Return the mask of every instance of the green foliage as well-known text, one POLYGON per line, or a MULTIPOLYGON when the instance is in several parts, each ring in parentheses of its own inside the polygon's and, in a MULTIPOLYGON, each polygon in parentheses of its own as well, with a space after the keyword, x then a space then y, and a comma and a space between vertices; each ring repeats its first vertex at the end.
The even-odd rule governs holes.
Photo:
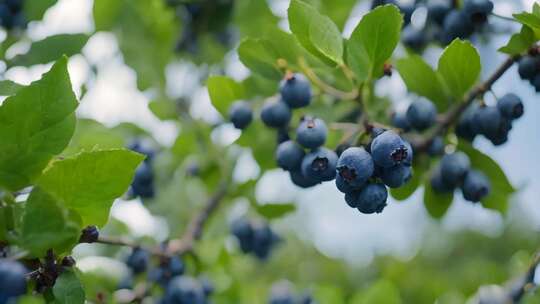
POLYGON ((21 85, 9 80, 3 80, 1 81, 0 82, 0 96, 8 96, 13 95, 25 86, 21 85))
POLYGON ((40 20, 43 16, 47 10, 49 8, 55 4, 56 4, 57 0, 42 0, 38 1, 24 1, 24 6, 23 8, 25 13, 25 17, 29 20, 40 20))
POLYGON ((462 98, 467 91, 476 83, 480 74, 481 70, 480 56, 475 48, 470 42, 458 40, 454 40, 444 51, 439 60, 438 67, 438 71, 449 90, 450 94, 455 98, 458 99, 462 98))
POLYGON ((534 31, 528 26, 524 25, 519 33, 517 33, 511 36, 510 40, 506 46, 500 48, 499 51, 511 55, 516 55, 521 54, 528 50, 537 40, 534 31))
POLYGON ((67 146, 75 128, 75 117, 73 113, 78 105, 76 98, 71 88, 71 84, 67 70, 67 58, 63 57, 41 79, 21 89, 13 96, 8 97, 0 108, 0 137, 4 140, 0 148, 0 185, 10 190, 18 190, 28 185, 37 178, 53 156, 59 153, 67 146))
POLYGON ((379 303, 398 304, 402 303, 399 293, 399 290, 390 281, 382 280, 377 282, 370 287, 366 290, 357 294, 351 302, 351 304, 358 304, 379 303))
POLYGON ((452 202, 454 197, 454 193, 436 193, 431 186, 429 179, 428 177, 424 183, 424 195, 423 199, 425 208, 431 217, 439 219, 443 217, 448 210, 452 202))
POLYGON ((75 272, 70 270, 62 273, 57 280, 53 288, 53 292, 55 299, 56 303, 61 304, 79 304, 85 303, 85 292, 81 283, 75 272))
POLYGON ((233 102, 239 100, 243 99, 245 95, 244 88, 242 85, 230 78, 225 76, 211 76, 207 82, 208 91, 213 105, 224 117, 228 117, 228 109, 233 102))
POLYGON ((255 206, 257 213, 266 218, 270 220, 283 217, 288 214, 293 212, 296 210, 296 206, 293 204, 266 204, 262 205, 255 205, 255 206))

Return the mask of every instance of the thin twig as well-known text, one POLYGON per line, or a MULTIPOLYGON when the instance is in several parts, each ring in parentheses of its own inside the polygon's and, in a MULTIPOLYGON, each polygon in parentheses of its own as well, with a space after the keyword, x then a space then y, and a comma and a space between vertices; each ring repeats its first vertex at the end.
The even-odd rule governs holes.
POLYGON ((511 288, 509 297, 514 304, 520 303, 526 293, 534 289, 536 286, 535 282, 534 282, 536 270, 540 263, 540 251, 535 253, 535 256, 524 275, 519 279, 519 284, 511 288))
POLYGON ((502 20, 513 22, 519 23, 520 22, 515 19, 511 17, 509 17, 497 14, 492 12, 490 15, 494 17, 498 18, 502 20))
POLYGON ((299 58, 298 62, 300 67, 307 78, 324 92, 336 98, 343 100, 354 100, 358 97, 359 93, 359 89, 354 89, 350 92, 346 92, 338 89, 328 84, 318 77, 314 71, 309 67, 303 58, 299 58))
POLYGON ((108 245, 120 246, 134 248, 143 248, 148 251, 154 255, 159 256, 166 256, 166 254, 162 249, 158 247, 152 248, 146 248, 140 244, 124 238, 119 237, 105 236, 100 235, 98 239, 95 243, 98 243, 108 245))

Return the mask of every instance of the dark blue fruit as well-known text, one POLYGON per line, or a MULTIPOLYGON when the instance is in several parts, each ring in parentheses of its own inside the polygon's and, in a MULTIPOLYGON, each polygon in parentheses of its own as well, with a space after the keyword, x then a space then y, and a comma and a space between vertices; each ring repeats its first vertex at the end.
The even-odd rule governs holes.
POLYGON ((411 25, 408 25, 403 29, 401 39, 403 44, 408 48, 414 51, 418 52, 422 51, 425 47, 427 43, 426 37, 426 33, 416 28, 411 25))
POLYGON ((540 73, 536 75, 531 81, 531 85, 533 85, 533 88, 534 86, 536 92, 540 92, 540 73))
POLYGON ((405 159, 406 160, 403 160, 402 164, 408 166, 412 166, 414 152, 412 147, 410 143, 408 141, 404 140, 403 140, 405 147, 407 150, 407 155, 405 159))
POLYGON ((531 80, 537 75, 539 71, 540 65, 539 59, 536 57, 528 56, 524 56, 519 60, 518 67, 518 71, 521 78, 525 80, 531 80))
POLYGON ((204 293, 207 297, 214 293, 215 288, 213 284, 208 278, 204 277, 200 279, 201 284, 203 288, 204 293))
POLYGON ((387 189, 383 184, 379 183, 370 183, 365 187, 356 193, 356 208, 361 212, 366 214, 379 213, 386 207, 386 202, 388 195, 387 189))
POLYGON ((393 131, 389 130, 383 133, 374 139, 371 145, 371 154, 376 165, 387 168, 395 166, 403 163, 408 161, 409 153, 413 153, 407 147, 405 142, 401 138, 398 134, 393 131))
POLYGON ((451 185, 447 183, 443 180, 440 166, 437 166, 432 173, 430 179, 430 183, 433 190, 438 193, 450 193, 454 191, 455 187, 454 185, 451 185))
POLYGON ((448 44, 456 38, 466 38, 471 35, 474 30, 474 27, 471 21, 470 17, 461 11, 457 10, 451 10, 447 15, 443 23, 443 29, 444 33, 443 42, 444 44, 448 44))
POLYGON ((335 181, 337 189, 341 192, 347 194, 345 193, 350 193, 358 190, 359 187, 354 187, 352 186, 347 182, 345 180, 340 174, 337 174, 336 177, 335 181))
POLYGON ((300 169, 301 164, 305 154, 304 150, 297 143, 293 141, 289 140, 282 143, 278 146, 276 153, 276 158, 278 166, 284 169, 284 170, 291 171, 300 169))
POLYGON ((392 116, 392 124, 393 126, 402 130, 406 132, 410 131, 411 127, 411 126, 406 116, 406 112, 395 112, 392 116))
POLYGON ((476 133, 481 134, 487 137, 492 137, 497 135, 500 127, 503 122, 503 118, 497 107, 488 106, 484 106, 477 109, 474 114, 473 118, 473 122, 472 126, 476 133))
POLYGON ((273 233, 268 225, 261 225, 253 226, 253 252, 258 258, 263 260, 268 258, 273 245, 274 238, 273 233))
POLYGON ((296 171, 290 171, 290 177, 292 182, 297 186, 303 188, 310 188, 320 183, 320 182, 312 178, 304 176, 301 169, 296 171))
POLYGON ((303 159, 301 167, 303 175, 309 178, 320 182, 333 180, 336 175, 336 167, 338 159, 337 154, 333 151, 323 147, 321 147, 307 154, 303 159))
POLYGON ((445 152, 444 151, 445 146, 443 138, 440 136, 438 136, 434 138, 430 144, 427 151, 430 156, 434 156, 441 155, 445 152))
POLYGON ((351 187, 356 188, 361 186, 366 183, 369 178, 373 175, 374 169, 374 163, 371 156, 364 148, 358 147, 351 147, 344 151, 339 158, 336 167, 341 180, 342 180, 351 187))
POLYGON ((253 228, 250 221, 245 218, 239 218, 234 221, 231 228, 232 234, 238 239, 241 250, 245 253, 251 252, 253 249, 253 228))
POLYGON ((402 186, 408 182, 412 176, 412 171, 411 166, 399 165, 394 167, 388 168, 383 168, 382 170, 381 179, 385 185, 391 188, 398 188, 402 186))
POLYGON ((409 25, 413 14, 416 9, 416 5, 414 3, 410 3, 408 4, 402 4, 398 5, 398 7, 403 15, 404 25, 409 25))
POLYGON ((475 170, 470 170, 467 174, 465 178, 462 186, 462 190, 464 198, 469 201, 474 202, 478 202, 488 195, 490 191, 490 183, 488 179, 482 172, 475 170))
POLYGON ((244 101, 237 101, 230 106, 229 113, 229 119, 233 124, 235 128, 240 129, 245 129, 251 122, 253 118, 253 115, 251 107, 249 103, 244 101))
POLYGON ((287 75, 280 83, 280 91, 282 99, 290 108, 298 108, 305 107, 309 105, 311 100, 311 86, 309 81, 305 76, 301 74, 296 73, 287 75))
POLYGON ((128 258, 126 262, 127 266, 136 274, 146 271, 150 258, 150 254, 147 251, 140 248, 134 248, 130 256, 128 258))
POLYGON ((468 16, 470 21, 474 23, 475 25, 479 25, 484 24, 487 20, 488 14, 490 14, 494 7, 493 3, 489 0, 464 0, 462 9, 464 13, 468 16))
POLYGON ((280 144, 286 141, 290 140, 290 137, 287 129, 285 128, 279 128, 277 132, 277 143, 280 144))
POLYGON ((152 162, 156 152, 153 147, 151 147, 149 143, 144 141, 137 140, 133 140, 128 146, 128 150, 129 149, 133 151, 142 154, 146 156, 145 161, 146 162, 152 162))
POLYGON ((465 153, 461 152, 455 152, 451 154, 447 154, 442 158, 440 163, 441 173, 442 180, 448 185, 457 186, 461 184, 466 175, 470 168, 470 161, 468 157, 465 153))
POLYGON ((154 195, 154 190, 153 179, 154 177, 151 165, 147 162, 143 162, 135 171, 135 175, 133 181, 131 185, 131 190, 134 196, 139 196, 143 198, 152 198, 154 195))
POLYGON ((508 119, 513 120, 519 118, 523 115, 524 109, 523 104, 520 98, 516 94, 510 93, 505 95, 498 100, 497 106, 502 116, 508 119))
MULTIPOLYGON (((27 286, 25 276, 27 272, 24 266, 20 263, 15 261, 0 259, 0 303, 4 304, 20 296, 25 294, 27 286)), ((13 301, 14 304, 17 301, 13 301)))
POLYGON ((202 286, 199 281, 191 277, 185 276, 177 276, 171 280, 167 286, 165 294, 167 303, 172 304, 206 304, 206 297, 202 286))
POLYGON ((428 16, 429 20, 437 24, 442 25, 446 16, 452 9, 452 7, 450 1, 444 0, 430 0, 427 4, 428 16))
POLYGON ((172 277, 177 276, 184 274, 185 270, 185 265, 181 258, 180 258, 176 256, 171 257, 166 265, 167 270, 169 271, 172 277))
POLYGON ((327 136, 328 131, 325 122, 319 118, 305 117, 301 122, 297 129, 297 142, 304 147, 308 149, 313 149, 317 148, 321 146, 325 143, 327 136))
POLYGON ((269 127, 276 128, 282 128, 288 125, 292 114, 290 109, 287 104, 281 101, 269 100, 265 102, 261 111, 261 118, 264 123, 269 127))
POLYGON ((415 101, 411 104, 407 110, 406 115, 408 121, 413 128, 419 130, 423 130, 432 126, 435 122, 437 114, 437 110, 434 104, 430 101, 426 99, 420 99, 415 101))
POLYGON ((476 104, 470 105, 462 115, 456 127, 456 135, 461 138, 465 139, 469 141, 473 141, 477 134, 476 129, 473 125, 474 121, 474 115, 478 107, 476 104))

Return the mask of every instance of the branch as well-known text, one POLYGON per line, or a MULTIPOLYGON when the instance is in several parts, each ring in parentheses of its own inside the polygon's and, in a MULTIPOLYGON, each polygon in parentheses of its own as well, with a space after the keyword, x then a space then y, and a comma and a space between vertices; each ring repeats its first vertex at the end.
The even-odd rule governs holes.
POLYGON ((536 252, 536 253, 534 258, 524 275, 518 280, 518 284, 511 289, 509 293, 509 297, 514 304, 520 303, 525 294, 536 287, 536 284, 534 283, 535 273, 537 268, 540 263, 540 251, 536 252))
POLYGON ((500 79, 503 74, 521 57, 519 56, 514 56, 506 59, 501 66, 499 66, 489 78, 484 82, 478 85, 469 91, 463 100, 463 101, 453 107, 444 114, 441 119, 431 131, 424 137, 418 140, 413 140, 412 144, 415 149, 419 151, 422 151, 427 149, 435 137, 439 136, 443 133, 458 120, 463 113, 474 101, 478 97, 489 91, 495 82, 500 79))

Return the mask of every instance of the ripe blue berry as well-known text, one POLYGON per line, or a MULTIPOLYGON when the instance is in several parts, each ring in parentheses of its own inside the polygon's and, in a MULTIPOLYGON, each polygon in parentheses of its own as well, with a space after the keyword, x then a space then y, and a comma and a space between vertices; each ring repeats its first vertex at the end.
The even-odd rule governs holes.
POLYGON ((276 158, 278 166, 288 171, 298 170, 300 167, 305 154, 304 150, 296 143, 290 140, 282 143, 278 146, 276 153, 276 158))
POLYGON ((303 159, 301 167, 303 175, 309 178, 320 182, 334 180, 336 173, 336 167, 338 158, 336 153, 333 151, 323 147, 321 147, 307 154, 303 159))
POLYGON ((474 202, 478 202, 488 195, 490 191, 490 184, 488 179, 482 172, 474 170, 470 170, 467 174, 465 178, 462 186, 462 190, 464 198, 469 201, 474 202))
POLYGON ((470 106, 466 110, 462 115, 456 127, 456 135, 461 138, 465 139, 469 141, 473 141, 477 134, 476 129, 473 125, 474 121, 474 117, 475 113, 478 108, 476 104, 470 106))
POLYGON ((355 188, 359 187, 366 183, 369 178, 373 175, 374 169, 374 163, 370 154, 363 148, 355 147, 351 147, 344 151, 339 158, 336 167, 341 180, 352 187, 355 188))
POLYGON ((349 199, 354 203, 348 205, 355 206, 359 211, 366 214, 379 213, 386 207, 386 202, 388 195, 387 189, 383 184, 379 183, 368 183, 364 188, 359 191, 352 194, 349 199))
POLYGON ((83 229, 81 235, 79 239, 79 243, 93 243, 97 241, 98 241, 99 235, 99 231, 97 227, 98 226, 87 226, 87 227, 83 229))
POLYGON ((392 125, 397 128, 398 128, 406 132, 410 131, 411 127, 410 123, 407 119, 406 114, 405 112, 395 112, 392 116, 392 125))
POLYGON ((262 260, 267 259, 269 255, 273 245, 274 238, 273 233, 268 225, 261 224, 253 227, 253 252, 258 258, 262 260))
POLYGON ((412 171, 411 166, 399 165, 394 167, 388 168, 383 168, 382 171, 381 178, 384 184, 391 188, 398 188, 402 186, 408 182, 412 176, 412 171))
POLYGON ((283 101, 277 101, 269 100, 265 102, 261 111, 261 118, 264 123, 269 127, 276 128, 282 128, 288 125, 292 114, 290 109, 283 101))
POLYGON ((281 96, 283 100, 289 107, 294 109, 309 106, 311 99, 311 86, 308 80, 305 76, 301 74, 296 73, 288 75, 281 81, 280 86, 280 90, 281 96))
POLYGON ((177 276, 171 280, 167 286, 165 294, 167 304, 206 304, 206 297, 202 286, 199 281, 191 277, 185 276, 177 276))
POLYGON ((430 21, 435 23, 439 25, 442 25, 446 16, 452 9, 452 7, 449 1, 443 0, 432 0, 427 3, 428 17, 430 21))
POLYGON ((420 99, 415 101, 411 104, 407 110, 406 116, 408 121, 413 128, 419 130, 423 130, 432 126, 435 122, 437 114, 437 110, 434 104, 430 101, 426 99, 420 99))
POLYGON ((253 249, 253 228, 249 220, 245 218, 240 218, 233 221, 231 229, 232 233, 237 239, 239 243, 241 250, 245 253, 251 252, 253 249))
POLYGON ((444 32, 443 43, 448 44, 456 38, 466 38, 471 35, 474 30, 474 27, 471 21, 470 17, 461 11, 457 10, 451 10, 446 16, 443 23, 443 30, 444 32))
POLYGON ((20 296, 25 294, 27 286, 25 276, 27 271, 23 265, 18 262, 9 260, 0 259, 0 303, 11 303, 10 301, 16 302, 15 299, 20 296))
POLYGON ((427 151, 430 156, 434 156, 441 155, 445 152, 444 151, 445 146, 443 138, 440 136, 438 136, 434 138, 430 144, 427 151))
POLYGON ((347 194, 345 193, 350 193, 355 191, 358 190, 359 187, 355 187, 351 186, 347 181, 346 183, 345 179, 339 174, 336 175, 336 179, 335 181, 337 189, 341 192, 347 194))
POLYGON ((253 115, 251 107, 248 102, 242 101, 237 101, 230 106, 229 113, 229 119, 233 124, 235 128, 240 129, 245 129, 251 122, 253 118, 253 115))
POLYGON ((166 265, 167 270, 170 272, 171 277, 178 276, 184 274, 185 270, 185 265, 183 261, 179 257, 175 256, 172 256, 168 261, 166 265))
POLYGON ((376 165, 387 168, 395 166, 403 163, 408 161, 409 153, 413 153, 407 147, 405 142, 401 138, 398 134, 390 130, 383 133, 374 139, 371 145, 371 154, 376 165))
POLYGON ((208 278, 204 277, 200 279, 201 284, 203 288, 204 293, 207 297, 214 293, 214 291, 215 289, 213 284, 208 278))
POLYGON ((321 146, 325 143, 327 136, 328 131, 325 122, 319 118, 305 117, 301 122, 297 129, 297 142, 304 147, 308 149, 315 149, 321 146))
POLYGON ((292 182, 297 186, 303 188, 310 188, 320 183, 320 182, 310 177, 306 177, 302 172, 302 170, 296 170, 294 171, 290 171, 290 177, 292 182))
POLYGON ((505 95, 498 100, 497 107, 503 117, 512 120, 519 118, 523 115, 524 109, 523 104, 520 98, 514 94, 510 93, 505 95))
POLYGON ((404 45, 414 51, 419 52, 423 50, 427 43, 426 38, 426 34, 422 31, 410 25, 408 25, 403 29, 401 38, 404 45))
POLYGON ((465 0, 463 4, 463 12, 469 17, 470 21, 477 25, 484 24, 487 20, 488 15, 492 12, 494 6, 492 2, 488 0, 465 0))
POLYGON ((147 251, 140 248, 135 248, 132 252, 130 256, 128 258, 126 262, 127 266, 136 274, 146 271, 150 257, 149 253, 147 251))
POLYGON ((538 74, 540 67, 540 60, 536 57, 528 56, 524 56, 519 60, 518 67, 518 72, 521 78, 525 80, 532 80, 538 74))
POLYGON ((445 155, 441 160, 440 164, 442 180, 448 185, 456 186, 460 185, 470 168, 470 161, 468 157, 465 153, 461 152, 456 152, 454 153, 445 155))
POLYGON ((134 179, 131 185, 131 190, 133 195, 142 197, 143 198, 152 198, 154 195, 154 188, 153 179, 154 177, 151 165, 146 162, 142 162, 136 170, 135 173, 134 179))
POLYGON ((473 122, 472 126, 476 133, 481 134, 487 137, 492 137, 497 135, 500 127, 503 122, 503 118, 497 107, 485 106, 477 109, 474 114, 473 118, 473 122))
POLYGON ((150 145, 148 142, 139 140, 134 140, 128 145, 128 149, 141 154, 146 155, 145 162, 152 162, 153 159, 155 155, 155 151, 150 145))
POLYGON ((455 185, 448 184, 448 183, 443 180, 440 166, 437 166, 432 173, 430 179, 430 183, 433 190, 438 193, 449 193, 454 191, 455 187, 455 185))

